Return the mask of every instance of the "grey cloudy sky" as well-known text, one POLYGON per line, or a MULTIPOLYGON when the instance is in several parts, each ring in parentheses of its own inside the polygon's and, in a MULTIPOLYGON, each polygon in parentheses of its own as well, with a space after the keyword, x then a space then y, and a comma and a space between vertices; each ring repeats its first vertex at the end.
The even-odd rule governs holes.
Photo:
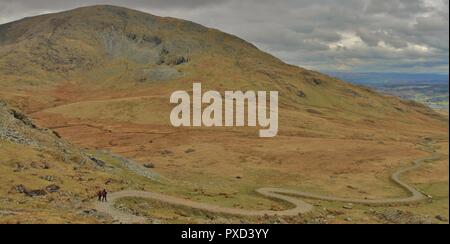
POLYGON ((107 4, 123 6, 162 16, 171 16, 189 20, 239 36, 289 63, 317 70, 331 71, 416 72, 439 73, 449 73, 449 0, 276 0, 125 0, 104 1, 100 0, 0 0, 0 23, 4 23, 24 17, 96 4, 107 4))

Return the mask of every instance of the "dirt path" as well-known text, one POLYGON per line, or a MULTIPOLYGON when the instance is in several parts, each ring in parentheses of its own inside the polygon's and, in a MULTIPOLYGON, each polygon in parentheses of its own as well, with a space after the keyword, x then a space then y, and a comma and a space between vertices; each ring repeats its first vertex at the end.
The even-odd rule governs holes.
POLYGON ((279 188, 262 188, 255 190, 263 196, 285 201, 294 205, 295 207, 291 209, 281 211, 261 210, 248 210, 222 207, 210 204, 191 201, 186 199, 169 196, 158 193, 141 191, 134 191, 130 190, 112 193, 109 196, 109 202, 106 203, 96 202, 95 207, 99 212, 108 214, 114 218, 118 223, 146 223, 146 218, 137 216, 117 210, 114 206, 114 202, 120 198, 131 197, 145 198, 160 201, 171 205, 187 207, 202 210, 213 213, 217 213, 248 216, 293 216, 309 212, 313 210, 313 206, 297 197, 320 200, 372 205, 404 204, 424 200, 426 197, 413 187, 404 182, 399 178, 406 172, 414 170, 420 167, 424 161, 440 159, 440 156, 436 153, 429 157, 418 159, 413 162, 412 166, 401 168, 395 172, 391 177, 392 181, 409 193, 410 197, 400 198, 370 199, 355 199, 321 195, 305 192, 279 188))

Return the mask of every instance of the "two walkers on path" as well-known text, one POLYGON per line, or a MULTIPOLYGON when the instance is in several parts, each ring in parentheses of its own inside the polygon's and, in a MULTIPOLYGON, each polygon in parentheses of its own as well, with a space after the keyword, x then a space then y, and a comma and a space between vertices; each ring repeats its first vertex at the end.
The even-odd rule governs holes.
POLYGON ((105 202, 107 202, 107 197, 108 191, 107 193, 106 189, 105 189, 101 191, 98 191, 97 195, 98 199, 98 201, 105 202))

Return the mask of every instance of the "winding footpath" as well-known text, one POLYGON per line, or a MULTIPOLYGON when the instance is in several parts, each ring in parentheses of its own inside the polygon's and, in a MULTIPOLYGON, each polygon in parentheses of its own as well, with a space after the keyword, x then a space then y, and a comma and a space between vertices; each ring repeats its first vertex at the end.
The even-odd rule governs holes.
POLYGON ((118 210, 114 207, 114 203, 119 199, 127 197, 133 197, 150 199, 163 202, 170 205, 187 207, 214 213, 248 216, 293 216, 306 213, 312 211, 314 207, 310 204, 300 199, 302 198, 329 201, 333 201, 358 204, 373 205, 406 204, 421 201, 426 199, 425 195, 401 180, 401 175, 407 172, 419 168, 425 161, 436 160, 440 158, 439 154, 433 152, 432 156, 415 160, 411 166, 399 169, 391 175, 391 180, 409 194, 409 197, 399 198, 369 199, 358 199, 334 197, 293 190, 278 188, 262 188, 255 190, 263 196, 284 201, 296 206, 287 210, 278 211, 264 210, 248 210, 222 207, 210 204, 197 202, 181 198, 174 197, 152 192, 127 190, 109 194, 109 202, 104 203, 100 202, 96 202, 94 207, 98 212, 110 215, 113 218, 119 223, 127 224, 128 223, 145 223, 148 219, 118 210))

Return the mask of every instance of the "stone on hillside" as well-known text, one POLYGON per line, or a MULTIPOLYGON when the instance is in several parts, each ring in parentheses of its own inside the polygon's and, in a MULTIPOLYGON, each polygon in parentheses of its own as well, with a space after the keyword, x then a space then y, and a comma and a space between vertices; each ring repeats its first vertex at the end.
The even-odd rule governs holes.
POLYGON ((15 165, 14 172, 21 172, 27 169, 27 167, 20 163, 16 163, 15 165))
POLYGON ((100 167, 104 167, 106 164, 105 162, 101 160, 91 156, 92 157, 89 157, 91 160, 92 161, 98 166, 100 167))
POLYGON ((49 193, 53 193, 56 192, 60 190, 60 187, 56 185, 52 184, 54 185, 50 185, 46 187, 46 189, 49 193))
POLYGON ((25 193, 27 191, 25 187, 22 185, 17 185, 15 188, 18 193, 25 193))
POLYGON ((30 190, 25 192, 26 195, 30 197, 34 197, 43 196, 47 195, 47 192, 41 189, 36 189, 38 190, 30 190))
POLYGON ((155 165, 152 163, 147 163, 143 165, 145 166, 144 167, 149 168, 152 169, 150 168, 155 168, 155 165))
POLYGON ((161 153, 163 155, 171 155, 174 153, 172 151, 165 149, 166 150, 162 150, 161 153))
POLYGON ((342 207, 345 209, 353 209, 353 204, 351 203, 347 203, 349 204, 346 204, 342 207))
POLYGON ((54 176, 47 175, 45 176, 41 176, 40 178, 47 181, 52 182, 56 179, 55 178, 54 176))
POLYGON ((297 96, 304 98, 306 97, 306 94, 302 91, 301 90, 297 92, 297 96))
POLYGON ((448 222, 448 218, 444 217, 446 216, 441 215, 437 215, 435 218, 440 221, 444 222, 448 222))

